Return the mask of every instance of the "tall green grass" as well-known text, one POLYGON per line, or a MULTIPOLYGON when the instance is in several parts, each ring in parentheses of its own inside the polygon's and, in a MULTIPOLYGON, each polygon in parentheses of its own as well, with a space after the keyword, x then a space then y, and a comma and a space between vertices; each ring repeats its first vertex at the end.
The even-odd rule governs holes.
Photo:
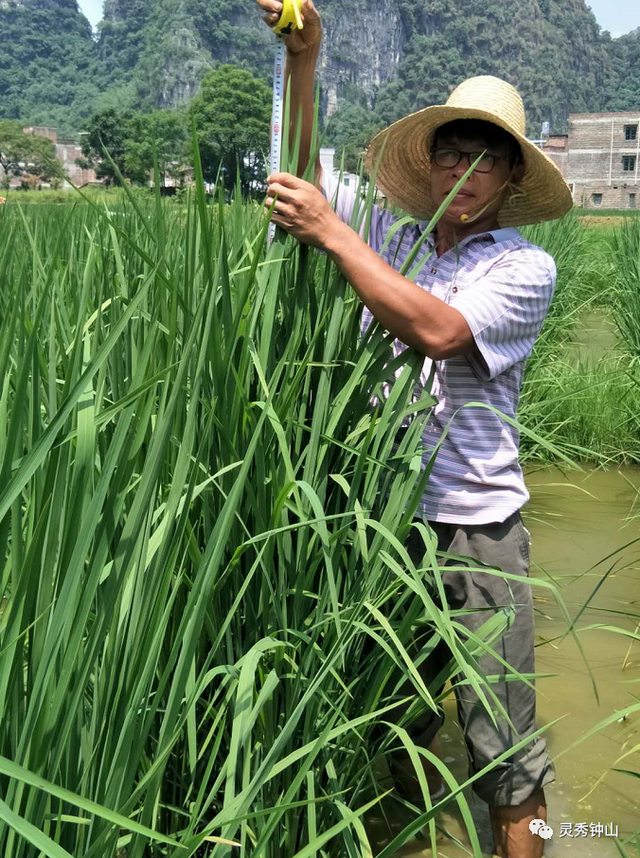
MULTIPOLYGON (((560 355, 547 361, 541 360, 525 378, 519 418, 528 427, 535 430, 539 436, 553 441, 555 447, 574 459, 590 465, 611 466, 640 463, 640 391, 637 378, 628 369, 628 359, 624 354, 616 360, 598 363, 591 361, 571 362, 567 356, 560 355)), ((525 437, 521 448, 521 461, 526 464, 553 460, 544 446, 525 437)))
MULTIPOLYGON (((201 178, 184 211, 132 197, 114 207, 4 208, 0 213, 0 462, 0 852, 5 858, 223 855, 306 856, 371 854, 363 816, 386 792, 379 773, 391 748, 407 746, 417 764, 419 755, 402 726, 410 715, 437 705, 415 667, 444 638, 455 653, 447 673, 462 672, 490 705, 493 692, 477 661, 487 643, 464 636, 452 617, 432 600, 441 583, 433 542, 424 528, 425 562, 417 569, 402 545, 427 477, 417 449, 433 400, 412 401, 423 360, 411 350, 390 363, 391 341, 378 327, 359 340, 359 302, 329 260, 280 235, 267 251, 267 225, 261 208, 241 203, 207 205, 201 178), (407 680, 416 691, 411 713, 398 721, 392 711, 405 701, 407 680), (393 442, 405 417, 415 418, 399 449, 393 442), (397 370, 401 375, 386 398, 381 391, 397 370)), ((380 855, 387 856, 425 825, 435 845, 435 814, 425 781, 426 812, 410 814, 407 826, 380 855)), ((461 787, 442 768, 465 820, 475 855, 481 850, 461 787)), ((482 632, 489 644, 500 634, 508 616, 500 611, 482 632)))
POLYGON ((615 288, 614 317, 621 337, 631 355, 635 358, 640 357, 640 223, 632 219, 613 232, 610 240, 611 252, 615 262, 615 288))
MULTIPOLYGON (((31 190, 13 189, 9 191, 1 191, 0 196, 5 197, 8 205, 50 205, 57 204, 62 205, 77 204, 84 201, 79 197, 75 189, 55 189, 31 190)), ((82 192, 84 199, 99 204, 121 202, 125 195, 121 188, 96 185, 84 188, 82 192)), ((132 188, 131 191, 139 197, 149 197, 149 190, 140 188, 132 188)))
MULTIPOLYGON (((420 435, 433 401, 413 396, 423 361, 412 349, 392 361, 391 340, 378 326, 359 339, 360 303, 329 260, 279 234, 269 249, 263 209, 242 202, 207 204, 201 176, 184 209, 131 196, 114 206, 3 208, 0 213, 0 685, 0 848, 2 858, 229 855, 300 858, 371 855, 365 814, 386 795, 385 759, 394 748, 407 747, 415 763, 429 752, 414 746, 404 728, 409 718, 438 704, 415 667, 444 639, 454 653, 446 674, 462 673, 489 706, 496 701, 478 658, 498 638, 509 618, 502 610, 471 640, 449 612, 433 603, 443 586, 432 536, 423 527, 425 554, 418 568, 402 546, 429 473, 421 468, 420 435), (401 718, 393 713, 406 702, 407 681, 413 687, 411 710, 401 718), (393 441, 407 415, 414 419, 399 448, 393 441), (397 371, 400 377, 386 397, 382 389, 397 371)), ((378 855, 387 858, 423 827, 436 851, 436 811, 423 781, 425 811, 407 808, 407 825, 378 855)), ((458 804, 476 857, 481 847, 460 785, 440 762, 451 792, 446 801, 458 804)), ((531 581, 560 599, 552 582, 531 581)))
POLYGON ((561 219, 523 228, 522 233, 531 242, 547 251, 554 259, 557 270, 557 282, 553 300, 529 365, 529 369, 539 360, 547 360, 550 353, 555 355, 568 340, 585 313, 591 309, 602 290, 602 283, 607 283, 607 274, 611 264, 606 255, 601 252, 599 236, 584 227, 577 213, 573 211, 561 219))
MULTIPOLYGON (((600 317, 604 330, 610 318, 617 319, 621 296, 619 260, 611 241, 620 241, 620 236, 637 231, 633 218, 609 234, 585 226, 575 211, 561 220, 526 228, 523 232, 531 241, 547 250, 555 258, 557 269, 557 287, 549 313, 526 369, 519 412, 522 423, 575 459, 600 465, 640 462, 640 391, 625 350, 609 354, 589 354, 589 348, 574 349, 574 341, 584 341, 583 325, 596 326, 600 317)), ((525 436, 522 443, 522 458, 525 462, 550 459, 547 448, 525 436)), ((631 260, 631 253, 627 251, 624 258, 631 260)), ((629 295, 621 302, 628 305, 629 295)))

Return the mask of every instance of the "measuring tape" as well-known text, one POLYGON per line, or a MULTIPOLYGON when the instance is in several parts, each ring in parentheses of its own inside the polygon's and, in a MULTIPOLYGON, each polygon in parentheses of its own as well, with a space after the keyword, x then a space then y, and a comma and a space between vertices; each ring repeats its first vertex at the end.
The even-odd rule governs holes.
MULTIPOLYGON (((291 34, 294 29, 303 29, 303 23, 301 13, 302 0, 283 0, 283 9, 279 20, 273 29, 278 37, 274 67, 273 82, 273 95, 271 133, 271 148, 270 163, 271 173, 279 172, 281 167, 282 130, 284 93, 284 80, 286 49, 282 36, 291 34)), ((269 229, 269 244, 274 240, 276 225, 272 223, 269 229)))

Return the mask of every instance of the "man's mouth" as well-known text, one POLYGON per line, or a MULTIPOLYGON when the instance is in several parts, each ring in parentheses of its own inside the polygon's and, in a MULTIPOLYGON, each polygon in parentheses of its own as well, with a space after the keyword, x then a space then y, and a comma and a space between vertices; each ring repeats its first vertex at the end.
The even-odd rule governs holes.
MULTIPOLYGON (((461 190, 456 194, 456 197, 466 197, 470 198, 474 196, 474 194, 467 191, 461 190)), ((453 190, 452 188, 451 191, 447 192, 447 196, 453 190)))

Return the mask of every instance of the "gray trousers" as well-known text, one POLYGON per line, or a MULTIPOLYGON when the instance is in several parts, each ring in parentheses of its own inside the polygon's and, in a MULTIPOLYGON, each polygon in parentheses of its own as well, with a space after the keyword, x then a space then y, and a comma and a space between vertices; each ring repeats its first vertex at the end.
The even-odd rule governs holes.
MULTIPOLYGON (((534 673, 534 626, 531 587, 524 581, 507 580, 481 572, 470 572, 463 568, 450 569, 445 565, 442 572, 445 595, 450 609, 465 609, 479 612, 458 616, 456 621, 476 632, 492 614, 491 609, 507 606, 512 608, 513 622, 501 638, 490 645, 511 667, 524 674, 534 673)), ((470 770, 473 775, 536 729, 535 716, 536 708, 535 691, 521 681, 508 681, 490 685, 508 714, 515 730, 497 713, 497 729, 482 703, 469 684, 456 688, 458 720, 463 731, 470 758, 470 770)), ((474 560, 526 579, 529 573, 529 535, 518 512, 502 523, 474 526, 429 522, 438 539, 438 550, 470 558, 470 565, 474 567, 474 560)), ((488 804, 500 806, 518 806, 555 779, 555 770, 548 756, 544 739, 537 738, 474 783, 474 791, 488 804)), ((428 746, 442 723, 443 717, 430 713, 412 721, 409 731, 417 745, 428 746)), ((420 669, 426 684, 430 684, 451 658, 447 645, 441 643, 420 669)), ((415 564, 422 565, 424 546, 414 527, 407 540, 406 547, 415 564)), ((505 675, 505 668, 493 656, 484 655, 479 658, 480 669, 486 674, 505 675)), ((458 675, 453 682, 464 678, 458 675)))

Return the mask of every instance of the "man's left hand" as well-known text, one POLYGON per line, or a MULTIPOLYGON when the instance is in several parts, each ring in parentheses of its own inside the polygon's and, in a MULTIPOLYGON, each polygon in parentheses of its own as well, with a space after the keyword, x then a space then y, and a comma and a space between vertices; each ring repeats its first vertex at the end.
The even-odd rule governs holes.
POLYGON ((274 173, 267 178, 268 188, 265 205, 267 212, 276 198, 276 202, 271 221, 281 227, 303 244, 311 245, 324 250, 335 231, 341 228, 342 223, 324 196, 314 185, 288 173, 274 173))

